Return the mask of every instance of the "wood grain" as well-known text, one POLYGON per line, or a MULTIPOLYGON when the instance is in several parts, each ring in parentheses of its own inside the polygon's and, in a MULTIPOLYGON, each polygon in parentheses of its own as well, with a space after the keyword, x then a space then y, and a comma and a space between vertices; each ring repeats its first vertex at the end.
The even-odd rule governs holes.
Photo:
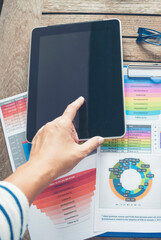
POLYGON ((26 1, 16 0, 14 1, 6 0, 3 7, 0 20, 0 57, 0 86, 1 84, 0 93, 0 98, 2 98, 17 94, 26 91, 28 71, 28 60, 29 54, 30 38, 31 30, 35 27, 39 25, 40 13, 40 6, 38 7, 40 0, 32 0, 26 1))
MULTIPOLYGON (((132 61, 157 62, 161 62, 161 48, 160 46, 156 46, 144 43, 142 44, 137 44, 136 42, 137 30, 139 26, 147 26, 154 23, 156 24, 156 29, 157 29, 161 30, 161 17, 136 16, 123 16, 119 15, 119 19, 120 19, 122 23, 123 41, 123 60, 126 61, 132 61)), ((112 16, 92 15, 93 18, 91 20, 91 15, 66 15, 60 14, 58 15, 42 15, 40 23, 41 26, 45 26, 49 25, 60 24, 68 23, 85 21, 94 20, 107 19, 111 17, 112 16)), ((118 18, 118 14, 112 17, 118 18)))
POLYGON ((59 13, 61 14, 55 14, 45 15, 45 14, 41 16, 40 25, 43 26, 59 24, 73 23, 80 22, 89 21, 93 21, 107 19, 116 18, 120 19, 120 20, 122 24, 122 35, 125 36, 132 37, 136 37, 137 35, 138 27, 144 27, 151 28, 157 30, 161 32, 161 16, 149 16, 129 15, 95 15, 75 14, 63 14, 59 13))
POLYGON ((65 0, 67 1, 61 0, 44 0, 43 8, 42 11, 47 13, 55 12, 59 13, 64 12, 79 13, 77 12, 88 13, 112 13, 143 14, 161 14, 161 7, 160 0, 148 0, 144 1, 136 0, 87 0, 65 0))
POLYGON ((141 61, 148 62, 161 62, 161 48, 160 46, 156 46, 144 43, 142 44, 137 44, 135 38, 123 38, 123 60, 126 61, 138 61, 143 62, 141 61))

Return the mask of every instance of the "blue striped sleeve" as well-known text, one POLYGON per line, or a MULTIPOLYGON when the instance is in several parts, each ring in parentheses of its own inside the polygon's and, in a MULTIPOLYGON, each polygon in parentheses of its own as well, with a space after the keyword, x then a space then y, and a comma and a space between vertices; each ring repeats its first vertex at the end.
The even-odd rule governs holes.
POLYGON ((13 236, 13 229, 12 225, 11 220, 8 214, 2 205, 0 203, 0 209, 2 213, 5 217, 9 226, 10 232, 10 239, 13 240, 14 239, 13 236))
POLYGON ((1 181, 0 184, 0 239, 9 239, 4 236, 10 236, 9 240, 10 239, 21 239, 25 231, 27 223, 29 205, 28 201, 26 197, 20 189, 19 189, 14 185, 7 182, 1 181))
POLYGON ((14 199, 16 204, 17 204, 18 208, 19 208, 21 221, 20 234, 20 239, 22 237, 22 233, 23 223, 23 213, 21 205, 18 199, 14 193, 8 188, 4 186, 0 185, 0 188, 2 188, 6 190, 14 199))

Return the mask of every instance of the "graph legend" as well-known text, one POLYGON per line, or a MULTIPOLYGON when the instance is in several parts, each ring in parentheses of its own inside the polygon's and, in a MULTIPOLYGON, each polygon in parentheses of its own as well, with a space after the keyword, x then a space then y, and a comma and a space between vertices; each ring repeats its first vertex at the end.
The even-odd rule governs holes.
POLYGON ((129 79, 127 75, 124 76, 125 96, 125 102, 127 119, 134 120, 156 120, 160 118, 161 110, 161 84, 156 83, 152 83, 152 82, 149 78, 145 79, 135 78, 131 78, 129 79))

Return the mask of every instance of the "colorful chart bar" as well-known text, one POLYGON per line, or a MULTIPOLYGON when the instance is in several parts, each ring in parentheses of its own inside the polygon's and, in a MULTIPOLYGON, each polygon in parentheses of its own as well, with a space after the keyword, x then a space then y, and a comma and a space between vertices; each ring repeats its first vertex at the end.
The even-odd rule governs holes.
POLYGON ((15 100, 17 101, 10 101, 6 104, 1 106, 1 108, 5 124, 7 134, 9 135, 11 133, 12 135, 14 131, 20 131, 26 127, 26 112, 27 98, 25 97, 21 97, 18 99, 15 100))
POLYGON ((101 151, 104 152, 110 152, 121 153, 119 152, 128 153, 136 153, 134 152, 141 153, 151 153, 151 125, 127 125, 127 130, 126 134, 123 138, 115 139, 109 139, 105 140, 103 144, 101 146, 101 151))
POLYGON ((147 78, 148 79, 143 78, 145 79, 135 78, 136 79, 131 78, 129 79, 127 75, 124 76, 125 98, 125 102, 127 119, 134 120, 150 120, 159 119, 159 117, 161 113, 161 84, 157 83, 152 83, 152 81, 147 78))
POLYGON ((88 218, 90 213, 90 204, 92 200, 92 197, 94 194, 96 179, 96 169, 95 168, 87 170, 53 181, 44 191, 41 192, 33 203, 40 211, 45 213, 52 221, 56 226, 58 228, 66 227, 72 224, 76 224, 88 218))

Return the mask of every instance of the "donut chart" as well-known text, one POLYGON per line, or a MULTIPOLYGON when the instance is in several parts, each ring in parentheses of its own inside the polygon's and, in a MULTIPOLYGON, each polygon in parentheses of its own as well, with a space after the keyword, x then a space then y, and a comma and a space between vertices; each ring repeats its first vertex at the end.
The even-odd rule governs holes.
POLYGON ((154 178, 154 174, 151 173, 150 166, 149 164, 145 164, 144 162, 137 158, 126 158, 120 160, 115 164, 113 168, 109 168, 110 173, 109 180, 110 185, 111 189, 116 196, 122 200, 126 201, 127 202, 134 202, 141 199, 147 195, 152 185, 152 179, 154 178), (138 188, 132 190, 126 189, 122 186, 122 184, 120 180, 122 174, 128 169, 132 169, 136 171, 140 174, 141 178, 141 183, 138 187, 138 188))

